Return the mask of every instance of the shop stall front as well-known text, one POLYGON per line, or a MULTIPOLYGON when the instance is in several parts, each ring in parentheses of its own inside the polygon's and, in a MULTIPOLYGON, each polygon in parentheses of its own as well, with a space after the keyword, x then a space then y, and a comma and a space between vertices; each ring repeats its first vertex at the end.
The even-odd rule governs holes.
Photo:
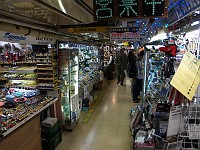
POLYGON ((32 36, 26 36, 14 33, 4 31, 0 31, 0 101, 0 144, 1 149, 38 149, 42 149, 41 122, 47 115, 50 116, 56 117, 55 104, 58 99, 57 68, 57 61, 56 57, 57 53, 55 48, 56 40, 52 38, 40 38, 32 36))

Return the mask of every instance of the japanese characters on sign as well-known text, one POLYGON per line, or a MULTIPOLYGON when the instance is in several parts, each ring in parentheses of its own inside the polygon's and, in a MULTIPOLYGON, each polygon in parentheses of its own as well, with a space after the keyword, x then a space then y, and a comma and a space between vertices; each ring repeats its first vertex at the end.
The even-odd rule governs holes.
POLYGON ((111 28, 111 32, 134 32, 134 33, 138 31, 139 31, 139 27, 123 27, 119 28, 111 28))
POLYGON ((128 17, 134 17, 138 16, 138 0, 118 0, 119 6, 118 4, 119 8, 119 12, 118 14, 120 18, 125 17, 125 18, 128 17))
POLYGON ((140 31, 139 33, 138 28, 130 28, 126 27, 128 28, 111 28, 110 39, 112 41, 140 41, 141 36, 140 35, 140 31))
POLYGON ((167 12, 168 1, 170 0, 94 0, 94 10, 95 18, 98 19, 118 19, 138 17, 167 17, 167 12))
POLYGON ((97 18, 100 19, 106 19, 113 18, 113 11, 114 7, 113 4, 113 0, 95 0, 96 11, 95 13, 97 18))
POLYGON ((164 14, 164 6, 165 8, 164 0, 144 0, 143 3, 143 10, 146 10, 144 11, 143 12, 143 16, 161 16, 159 15, 163 16, 164 14))

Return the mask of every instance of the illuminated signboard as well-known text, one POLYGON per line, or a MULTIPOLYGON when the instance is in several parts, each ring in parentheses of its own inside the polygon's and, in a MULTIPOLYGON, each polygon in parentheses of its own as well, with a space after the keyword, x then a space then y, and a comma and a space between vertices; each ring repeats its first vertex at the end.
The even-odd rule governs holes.
POLYGON ((146 10, 144 11, 143 12, 143 16, 162 16, 164 15, 164 11, 165 5, 164 0, 143 0, 143 10, 146 10))
POLYGON ((130 32, 135 33, 139 31, 139 27, 123 27, 119 28, 112 28, 111 27, 110 32, 119 32, 117 33, 130 32))
POLYGON ((96 20, 115 19, 138 18, 145 17, 167 17, 167 8, 169 0, 94 0, 94 10, 95 18, 96 20))
POLYGON ((95 6, 94 4, 95 8, 95 14, 97 19, 109 19, 113 18, 113 11, 114 7, 113 4, 113 0, 95 0, 95 6))
POLYGON ((133 17, 137 17, 138 15, 138 0, 118 0, 118 5, 119 9, 117 10, 119 10, 118 14, 119 16, 117 17, 124 18, 133 17))
POLYGON ((110 40, 113 41, 123 41, 121 42, 128 41, 140 41, 143 36, 140 35, 139 27, 124 27, 120 28, 111 28, 110 31, 110 40))

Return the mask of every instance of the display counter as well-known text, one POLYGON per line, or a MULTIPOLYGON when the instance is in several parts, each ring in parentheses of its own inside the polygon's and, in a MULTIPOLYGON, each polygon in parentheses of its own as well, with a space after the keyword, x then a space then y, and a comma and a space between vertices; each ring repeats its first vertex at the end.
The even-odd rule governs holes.
MULTIPOLYGON (((28 149, 30 150, 35 149, 39 150, 42 149, 42 144, 40 126, 40 113, 45 109, 56 102, 59 99, 55 98, 49 98, 44 101, 41 101, 36 104, 38 105, 30 105, 27 109, 24 107, 24 119, 18 122, 16 121, 14 126, 14 123, 13 123, 13 127, 12 127, 8 129, 4 132, 2 133, 0 141, 0 147, 5 150, 10 149, 24 149, 24 150, 28 149)), ((11 126, 11 120, 14 122, 14 119, 16 119, 16 118, 12 118, 10 121, 9 118, 6 118, 5 123, 7 121, 11 126)), ((17 106, 15 109, 11 108, 6 110, 7 112, 15 110, 22 106, 17 106)), ((6 126, 2 128, 6 129, 6 126)))
POLYGON ((0 141, 0 146, 2 150, 19 150, 17 149, 24 150, 33 150, 37 149, 38 150, 42 150, 42 143, 40 127, 40 117, 38 113, 37 115, 36 115, 23 123, 19 128, 19 126, 12 129, 9 132, 5 133, 7 134, 11 132, 11 131, 12 130, 13 131, 12 133, 8 135, 0 141))

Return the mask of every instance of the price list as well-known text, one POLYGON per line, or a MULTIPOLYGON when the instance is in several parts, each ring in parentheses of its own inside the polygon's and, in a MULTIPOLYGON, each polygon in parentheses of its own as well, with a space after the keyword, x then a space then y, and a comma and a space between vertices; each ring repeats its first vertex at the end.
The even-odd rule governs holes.
POLYGON ((192 53, 188 52, 186 52, 183 59, 182 60, 177 71, 172 79, 170 84, 174 87, 180 92, 187 98, 190 100, 192 100, 194 96, 200 82, 200 60, 197 59, 192 53))

